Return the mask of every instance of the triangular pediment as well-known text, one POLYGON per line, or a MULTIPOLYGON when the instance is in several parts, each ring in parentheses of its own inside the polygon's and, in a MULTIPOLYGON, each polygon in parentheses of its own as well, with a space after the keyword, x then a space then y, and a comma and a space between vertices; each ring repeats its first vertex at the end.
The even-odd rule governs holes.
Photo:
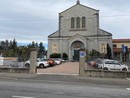
POLYGON ((53 33, 48 36, 48 38, 54 37, 58 37, 59 35, 59 31, 57 31, 53 33))
POLYGON ((100 29, 99 35, 102 36, 112 36, 112 33, 110 33, 104 30, 100 29))
POLYGON ((70 12, 68 11, 72 10, 76 8, 80 8, 89 10, 94 11, 100 11, 93 8, 80 4, 75 4, 75 5, 61 12, 60 14, 67 12, 70 12))

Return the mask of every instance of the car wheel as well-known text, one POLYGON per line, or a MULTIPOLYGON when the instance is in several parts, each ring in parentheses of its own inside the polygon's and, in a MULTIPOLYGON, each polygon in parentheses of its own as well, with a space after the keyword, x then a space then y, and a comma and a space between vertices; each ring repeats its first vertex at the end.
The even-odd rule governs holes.
POLYGON ((44 68, 44 64, 40 64, 39 66, 40 68, 44 68))
POLYGON ((27 63, 26 62, 25 67, 29 68, 30 66, 31 65, 27 63))
POLYGON ((104 69, 103 67, 103 70, 107 70, 109 69, 105 67, 104 69))
POLYGON ((49 67, 53 67, 54 65, 55 64, 49 63, 49 67))
POLYGON ((102 67, 99 68, 102 69, 102 67))
POLYGON ((123 68, 122 71, 127 71, 127 69, 125 68, 123 68))

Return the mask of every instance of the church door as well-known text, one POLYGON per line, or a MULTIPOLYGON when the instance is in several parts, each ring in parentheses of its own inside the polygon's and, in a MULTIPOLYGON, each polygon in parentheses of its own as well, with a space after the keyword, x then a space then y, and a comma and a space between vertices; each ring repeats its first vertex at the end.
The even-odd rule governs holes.
POLYGON ((74 41, 71 46, 71 50, 72 60, 79 61, 79 51, 80 49, 84 49, 85 47, 83 43, 84 42, 78 41, 74 41))
POLYGON ((73 59, 76 61, 79 61, 79 50, 74 50, 74 55, 73 59))

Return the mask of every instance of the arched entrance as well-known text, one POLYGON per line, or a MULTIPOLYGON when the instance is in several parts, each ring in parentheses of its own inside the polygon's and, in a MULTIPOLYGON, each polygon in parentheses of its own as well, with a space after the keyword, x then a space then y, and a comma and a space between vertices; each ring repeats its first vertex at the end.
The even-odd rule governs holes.
POLYGON ((79 50, 85 48, 85 44, 84 46, 83 42, 79 41, 74 41, 71 46, 71 51, 72 59, 76 61, 79 61, 79 50))

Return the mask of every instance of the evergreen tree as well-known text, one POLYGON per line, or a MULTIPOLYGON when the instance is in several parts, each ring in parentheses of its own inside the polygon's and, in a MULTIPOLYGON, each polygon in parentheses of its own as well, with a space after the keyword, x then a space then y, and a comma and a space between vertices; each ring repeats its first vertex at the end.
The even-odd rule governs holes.
POLYGON ((30 47, 35 48, 35 43, 36 42, 32 41, 32 46, 30 47))
POLYGON ((17 47, 17 43, 15 39, 15 37, 12 44, 12 49, 16 49, 17 47))
POLYGON ((6 49, 8 50, 9 46, 9 41, 7 39, 5 42, 6 49))
POLYGON ((38 50, 38 56, 39 58, 43 58, 45 54, 45 47, 44 47, 42 42, 40 42, 38 50))
POLYGON ((10 40, 9 44, 9 48, 12 49, 13 49, 13 46, 12 48, 13 44, 12 40, 10 40))
POLYGON ((1 46, 0 44, 0 56, 3 51, 3 50, 1 46))
POLYGON ((107 46, 107 55, 108 59, 111 59, 112 54, 111 53, 111 49, 108 43, 107 46))
POLYGON ((38 43, 36 41, 35 48, 39 49, 38 48, 38 43))
POLYGON ((3 41, 1 41, 1 46, 4 50, 5 48, 5 42, 3 41))

